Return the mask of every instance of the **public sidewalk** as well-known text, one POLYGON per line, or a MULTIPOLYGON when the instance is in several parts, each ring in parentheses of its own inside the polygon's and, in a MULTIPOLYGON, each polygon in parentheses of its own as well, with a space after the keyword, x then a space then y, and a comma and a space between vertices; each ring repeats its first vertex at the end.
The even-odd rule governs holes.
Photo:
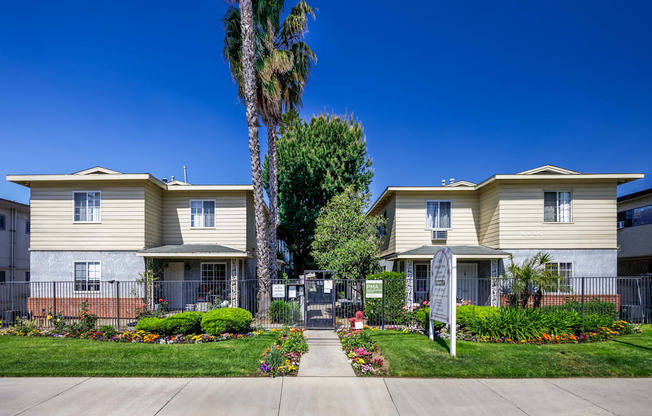
POLYGON ((165 379, 159 378, 0 378, 0 415, 214 415, 422 415, 552 415, 649 415, 652 408, 652 379, 429 379, 366 378, 344 377, 287 377, 274 379, 264 378, 165 379))

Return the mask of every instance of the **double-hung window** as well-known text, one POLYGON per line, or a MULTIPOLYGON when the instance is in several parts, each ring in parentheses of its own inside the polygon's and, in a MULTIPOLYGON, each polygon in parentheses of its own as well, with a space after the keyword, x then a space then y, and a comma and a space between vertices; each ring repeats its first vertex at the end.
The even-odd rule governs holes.
POLYGON ((429 299, 429 295, 430 283, 430 266, 428 263, 420 264, 418 263, 414 265, 414 277, 415 297, 415 301, 420 304, 429 299))
POLYGON ((557 275, 561 278, 552 290, 556 292, 569 292, 571 287, 571 279, 573 276, 573 264, 570 262, 553 262, 549 263, 546 263, 546 269, 550 272, 557 275))
POLYGON ((430 200, 426 202, 426 229, 435 230, 446 230, 451 228, 451 201, 446 201, 430 200))
POLYGON ((190 200, 191 218, 191 228, 211 228, 215 227, 215 200, 190 200))
POLYGON ((75 291, 85 292, 98 291, 100 290, 101 269, 100 262, 96 261, 83 261, 74 263, 74 273, 75 291))
POLYGON ((101 218, 101 191, 73 191, 74 207, 74 222, 100 223, 101 218))
POLYGON ((555 222, 560 223, 572 221, 571 209, 572 195, 571 191, 546 191, 544 194, 544 222, 555 222))
POLYGON ((5 217, 4 215, 0 215, 0 230, 4 230, 5 228, 5 217))

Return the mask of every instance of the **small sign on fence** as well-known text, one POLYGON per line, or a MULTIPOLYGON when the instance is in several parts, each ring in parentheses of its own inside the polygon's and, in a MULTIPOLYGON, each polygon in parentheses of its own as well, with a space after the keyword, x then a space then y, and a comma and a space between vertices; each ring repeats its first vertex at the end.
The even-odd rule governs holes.
POLYGON ((272 297, 275 298, 284 298, 285 296, 285 285, 283 284, 273 284, 272 287, 272 297))
POLYGON ((382 288, 383 280, 365 280, 365 298, 382 298, 383 293, 382 288))
POLYGON ((289 286, 288 291, 288 297, 291 298, 296 298, 297 293, 296 286, 289 286))

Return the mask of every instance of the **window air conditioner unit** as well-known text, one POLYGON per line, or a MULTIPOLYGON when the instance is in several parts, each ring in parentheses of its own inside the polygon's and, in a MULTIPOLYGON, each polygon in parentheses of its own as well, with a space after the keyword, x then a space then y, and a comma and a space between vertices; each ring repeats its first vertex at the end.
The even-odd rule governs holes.
POLYGON ((432 240, 447 240, 447 231, 433 230, 432 233, 432 240))
POLYGON ((617 224, 617 229, 621 229, 625 228, 625 222, 623 221, 618 221, 617 224))

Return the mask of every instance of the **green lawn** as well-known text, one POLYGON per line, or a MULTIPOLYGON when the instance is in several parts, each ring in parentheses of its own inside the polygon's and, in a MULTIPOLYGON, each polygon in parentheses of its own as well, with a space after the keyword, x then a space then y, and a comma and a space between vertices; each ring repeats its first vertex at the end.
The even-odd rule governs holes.
POLYGON ((265 333, 252 338, 201 344, 172 344, 168 345, 104 342, 75 339, 60 339, 41 337, 0 336, 0 376, 90 376, 123 377, 204 377, 247 376, 256 375, 262 352, 273 343, 278 333, 265 333))
POLYGON ((372 338, 378 345, 382 354, 389 363, 389 375, 401 377, 597 377, 637 377, 652 376, 652 325, 643 326, 643 333, 621 336, 611 341, 582 344, 538 345, 488 344, 457 341, 457 358, 450 357, 448 350, 448 341, 436 338, 435 342, 431 341, 425 336, 417 334, 406 334, 395 331, 372 331, 372 338))

